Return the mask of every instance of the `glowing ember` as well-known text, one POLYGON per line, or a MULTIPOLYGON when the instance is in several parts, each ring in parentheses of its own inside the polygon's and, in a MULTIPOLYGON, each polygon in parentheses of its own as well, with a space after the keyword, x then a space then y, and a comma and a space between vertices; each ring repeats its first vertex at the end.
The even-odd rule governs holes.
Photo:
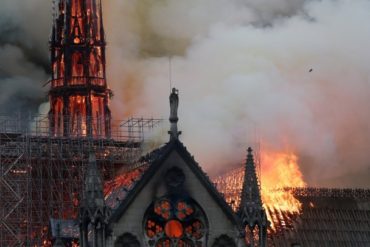
POLYGON ((107 181, 104 185, 104 195, 107 197, 113 192, 118 189, 122 187, 129 188, 138 180, 145 170, 147 166, 145 166, 124 172, 113 179, 115 180, 107 181))

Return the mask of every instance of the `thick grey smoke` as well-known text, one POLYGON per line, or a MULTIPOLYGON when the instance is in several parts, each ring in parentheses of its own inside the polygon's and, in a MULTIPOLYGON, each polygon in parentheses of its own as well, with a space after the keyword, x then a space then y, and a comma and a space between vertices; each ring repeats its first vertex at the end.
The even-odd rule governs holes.
POLYGON ((8 114, 16 112, 34 112, 42 101, 45 101, 47 89, 41 86, 46 83, 48 77, 47 73, 48 67, 48 39, 50 27, 51 13, 50 14, 51 2, 43 0, 1 0, 0 7, 0 112, 8 114))
MULTIPOLYGON (((370 147, 370 113, 365 107, 370 104, 370 27, 370 1, 329 0, 325 1, 305 0, 143 0, 103 0, 108 48, 108 78, 115 95, 111 105, 116 118, 120 119, 132 115, 168 117, 169 80, 168 75, 168 56, 172 57, 173 85, 180 89, 180 128, 183 132, 182 140, 211 175, 234 166, 243 160, 246 146, 260 139, 263 150, 292 151, 298 154, 306 181, 311 185, 340 186, 369 186, 370 162, 367 154, 370 147)), ((26 100, 19 102, 42 101, 44 94, 41 86, 47 78, 47 40, 50 28, 51 4, 43 0, 2 0, 0 12, 0 91, 0 105, 1 109, 15 98, 26 100)), ((168 138, 164 133, 163 140, 168 138)))
POLYGON ((260 139, 262 150, 291 151, 297 154, 305 179, 310 185, 333 186, 369 186, 368 177, 370 173, 368 151, 370 147, 370 112, 365 109, 370 103, 370 27, 370 0, 353 1, 339 0, 317 1, 205 0, 121 1, 115 0, 104 3, 106 8, 109 46, 109 70, 110 82, 116 96, 112 105, 116 115, 125 116, 134 114, 151 115, 159 113, 166 118, 168 114, 169 81, 168 76, 168 56, 172 57, 173 85, 180 89, 180 127, 183 131, 182 139, 205 168, 211 174, 241 162, 247 145, 260 139))

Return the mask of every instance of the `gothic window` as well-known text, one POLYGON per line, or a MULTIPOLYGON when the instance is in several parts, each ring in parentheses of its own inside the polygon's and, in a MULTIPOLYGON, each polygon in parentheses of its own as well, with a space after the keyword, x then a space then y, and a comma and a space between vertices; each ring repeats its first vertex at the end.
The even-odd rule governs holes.
MULTIPOLYGON (((78 52, 74 52, 72 56, 72 76, 75 77, 79 77, 83 76, 83 60, 82 53, 78 52)), ((74 84, 78 84, 77 82, 73 81, 70 83, 74 84)))
POLYGON ((215 239, 215 241, 213 245, 211 246, 214 247, 236 247, 235 241, 231 238, 228 236, 224 234, 215 239))
POLYGON ((152 203, 150 207, 147 210, 144 219, 144 234, 148 246, 153 247, 205 247, 208 230, 208 224, 205 214, 198 204, 193 200, 189 198, 179 198, 176 196, 166 196, 152 203))
POLYGON ((139 242, 135 236, 129 233, 125 233, 119 237, 116 241, 114 247, 140 247, 140 243, 139 242))
MULTIPOLYGON (((91 77, 98 77, 102 78, 103 76, 103 68, 102 53, 100 48, 93 48, 90 54, 89 65, 89 73, 91 77)), ((93 83, 101 86, 103 86, 103 85, 100 80, 97 80, 97 81, 93 83)))

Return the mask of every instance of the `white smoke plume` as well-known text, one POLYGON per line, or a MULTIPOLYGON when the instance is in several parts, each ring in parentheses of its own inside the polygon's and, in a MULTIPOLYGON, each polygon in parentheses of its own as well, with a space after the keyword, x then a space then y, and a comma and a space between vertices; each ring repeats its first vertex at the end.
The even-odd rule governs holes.
POLYGON ((370 173, 368 151, 370 147, 370 113, 365 107, 370 104, 370 76, 368 67, 370 63, 370 14, 370 1, 364 0, 355 1, 339 0, 318 1, 224 0, 199 0, 125 1, 105 1, 106 27, 109 43, 108 52, 109 56, 108 65, 110 84, 116 95, 111 105, 117 116, 135 115, 151 116, 157 114, 167 117, 169 88, 168 69, 168 56, 172 57, 173 85, 180 89, 180 127, 183 131, 182 139, 209 173, 213 174, 242 162, 247 144, 255 142, 255 131, 261 140, 262 150, 266 148, 283 151, 290 150, 298 154, 305 178, 309 185, 322 186, 369 186, 368 177, 370 173))
MULTIPOLYGON (((168 101, 169 92, 168 57, 172 57, 173 86, 180 89, 179 127, 183 131, 182 140, 208 173, 212 175, 238 165, 243 159, 247 145, 255 143, 257 134, 261 141, 262 148, 284 151, 291 150, 298 154, 302 171, 309 185, 322 186, 369 186, 370 160, 367 154, 370 147, 370 113, 366 107, 370 102, 370 27, 370 0, 349 1, 345 0, 186 0, 103 0, 108 57, 107 65, 109 83, 115 94, 111 107, 117 120, 131 115, 168 117, 169 110, 168 101)), ((51 23, 51 1, 39 0, 1 0, 0 16, 0 110, 7 109, 14 98, 22 102, 43 102, 45 93, 40 87, 47 78, 47 44, 51 23)))

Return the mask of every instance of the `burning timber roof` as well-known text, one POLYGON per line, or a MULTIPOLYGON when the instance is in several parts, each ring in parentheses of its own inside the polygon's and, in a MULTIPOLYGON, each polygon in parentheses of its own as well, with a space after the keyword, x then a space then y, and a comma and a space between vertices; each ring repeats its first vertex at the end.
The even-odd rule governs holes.
MULTIPOLYGON (((111 221, 113 221, 119 217, 125 210, 135 196, 145 185, 172 150, 177 150, 182 157, 189 165, 196 175, 214 198, 232 222, 236 225, 240 224, 239 220, 233 212, 231 208, 227 203, 206 174, 185 147, 178 139, 174 139, 163 146, 141 157, 139 160, 136 168, 127 171, 118 176, 112 181, 107 182, 104 191, 106 195, 105 199, 106 205, 112 209, 111 221)), ((62 232, 78 233, 78 223, 74 220, 51 220, 52 236, 55 237, 57 224, 59 224, 62 232)), ((71 235, 65 234, 60 237, 67 238, 76 238, 75 234, 71 235)))
MULTIPOLYGON (((269 228, 268 233, 269 238, 268 245, 277 247, 280 246, 289 247, 300 244, 296 246, 331 246, 335 247, 339 246, 370 246, 370 189, 310 188, 284 188, 302 204, 302 209, 297 212, 282 211, 278 209, 267 207, 266 210, 271 219, 273 228, 269 228)), ((239 168, 214 179, 218 189, 223 193, 228 203, 236 209, 240 202, 240 197, 242 181, 244 174, 243 168, 239 168)))
MULTIPOLYGON (((165 145, 157 149, 156 149, 141 157, 138 161, 135 168, 122 172, 122 174, 118 175, 114 180, 106 182, 104 188, 105 199, 106 205, 114 211, 124 200, 129 192, 134 188, 136 184, 141 178, 144 173, 148 168, 151 163, 160 158, 164 153, 165 145)), ((51 218, 50 221, 50 226, 52 238, 56 238, 58 234, 57 235, 58 224, 60 228, 60 237, 64 239, 79 239, 79 225, 78 220, 74 219, 63 220, 61 219, 55 219, 51 218)))
POLYGON ((272 246, 287 246, 286 244, 298 243, 302 246, 370 246, 370 190, 358 189, 338 189, 316 188, 289 188, 293 194, 302 204, 302 211, 297 215, 290 215, 286 212, 273 212, 272 215, 277 216, 275 219, 279 224, 275 232, 270 235, 270 242, 272 246), (286 222, 292 219, 292 223, 288 228, 286 222))
MULTIPOLYGON (((298 213, 294 213, 279 211, 273 208, 268 208, 269 213, 272 217, 276 229, 269 229, 269 238, 268 245, 276 247, 283 246, 294 246, 295 243, 305 247, 328 246, 338 247, 345 246, 370 246, 370 190, 360 189, 338 189, 316 188, 287 188, 302 204, 302 210, 298 213)), ((168 151, 170 145, 167 144, 162 147, 151 152, 141 158, 136 168, 125 172, 114 180, 107 183, 105 188, 106 200, 107 205, 117 214, 117 209, 121 204, 121 211, 129 195, 136 193, 139 183, 143 184, 147 176, 155 171, 154 164, 162 159, 168 151)), ((60 224, 62 237, 72 239, 78 238, 78 223, 72 220, 51 220, 51 228, 53 236, 56 236, 56 225, 60 224)), ((224 208, 229 208, 223 199, 211 183, 203 171, 199 168, 199 172, 203 173, 202 178, 209 184, 208 188, 213 190, 213 195, 217 197, 224 208)), ((194 164, 198 166, 184 146, 179 142, 180 147, 194 164)), ((232 191, 233 195, 225 193, 224 197, 238 197, 240 192, 232 191)))
POLYGON ((209 178, 196 161, 195 161, 193 156, 189 153, 184 145, 176 138, 174 138, 163 147, 160 150, 152 152, 149 156, 144 156, 143 159, 150 161, 150 165, 146 171, 142 175, 141 179, 137 180, 137 182, 133 187, 127 194, 125 198, 113 212, 111 217, 111 221, 113 222, 119 219, 119 218, 125 211, 137 194, 143 189, 146 184, 150 179, 156 172, 163 163, 163 162, 172 151, 176 150, 180 156, 181 156, 204 186, 208 191, 209 194, 213 197, 225 214, 235 225, 239 226, 240 222, 236 215, 233 212, 230 206, 226 202, 223 197, 218 191, 209 178))

